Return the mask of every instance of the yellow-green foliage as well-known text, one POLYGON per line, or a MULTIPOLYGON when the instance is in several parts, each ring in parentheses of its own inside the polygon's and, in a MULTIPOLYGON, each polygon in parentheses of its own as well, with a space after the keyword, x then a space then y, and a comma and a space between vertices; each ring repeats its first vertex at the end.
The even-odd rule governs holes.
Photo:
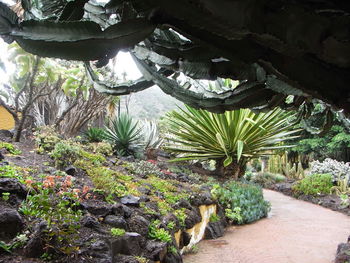
POLYGON ((304 170, 301 165, 301 161, 299 160, 297 164, 291 164, 288 159, 287 154, 285 151, 283 155, 274 155, 269 157, 267 168, 268 172, 276 174, 282 174, 289 178, 300 179, 304 178, 305 177, 304 170))
POLYGON ((349 195, 350 193, 349 181, 348 177, 346 177, 343 179, 339 178, 337 181, 337 185, 332 187, 330 192, 333 193, 337 194, 338 196, 345 195, 349 195))
POLYGON ((58 134, 52 126, 44 126, 42 127, 41 127, 34 133, 36 142, 38 146, 38 152, 41 153, 45 152, 45 151, 49 152, 53 150, 56 144, 61 140, 58 134))
POLYGON ((91 151, 94 153, 101 154, 105 156, 109 156, 113 154, 113 149, 111 144, 106 142, 99 142, 97 143, 89 143, 87 146, 87 150, 91 151))
POLYGON ((57 143, 52 151, 51 150, 50 156, 54 159, 56 167, 62 167, 67 166, 73 164, 78 160, 82 161, 82 160, 93 164, 94 165, 99 165, 106 161, 105 157, 100 154, 96 154, 85 151, 80 144, 72 141, 67 140, 63 141, 57 143))
POLYGON ((117 197, 121 197, 130 194, 138 196, 140 194, 136 188, 139 187, 139 183, 133 182, 129 176, 122 174, 107 167, 100 166, 96 167, 90 164, 90 166, 85 163, 80 163, 76 162, 76 166, 85 170, 91 179, 96 189, 102 190, 109 195, 116 195, 117 197))
POLYGON ((122 236, 125 235, 126 231, 124 229, 120 228, 112 228, 111 230, 111 234, 116 237, 122 236))
POLYGON ((6 149, 10 154, 17 155, 21 154, 21 151, 14 146, 13 144, 4 142, 0 142, 0 149, 6 149))
POLYGON ((303 179, 297 182, 292 188, 293 192, 298 195, 303 194, 308 195, 312 195, 314 196, 320 194, 329 194, 331 189, 333 185, 332 180, 332 175, 328 174, 312 174, 314 175, 307 176, 303 179))

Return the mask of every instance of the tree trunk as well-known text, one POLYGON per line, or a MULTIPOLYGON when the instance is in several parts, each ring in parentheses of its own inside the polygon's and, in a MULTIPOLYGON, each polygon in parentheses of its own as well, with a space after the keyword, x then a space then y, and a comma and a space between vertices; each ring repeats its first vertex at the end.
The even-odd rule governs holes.
POLYGON ((234 161, 229 165, 225 167, 224 166, 223 161, 224 163, 224 159, 219 159, 218 161, 217 159, 216 169, 216 173, 226 180, 233 179, 233 180, 237 180, 241 178, 245 174, 246 164, 245 162, 238 162, 238 163, 234 161))
POLYGON ((20 142, 21 136, 24 126, 24 124, 26 120, 26 116, 24 114, 19 120, 14 123, 16 123, 15 126, 15 132, 13 140, 15 142, 20 142))

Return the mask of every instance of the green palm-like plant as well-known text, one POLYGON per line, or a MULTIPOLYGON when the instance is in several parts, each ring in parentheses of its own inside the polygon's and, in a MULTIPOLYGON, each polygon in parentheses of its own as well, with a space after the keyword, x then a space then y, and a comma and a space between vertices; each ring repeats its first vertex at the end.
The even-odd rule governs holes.
POLYGON ((105 136, 105 130, 101 128, 95 127, 90 127, 89 129, 85 131, 84 135, 90 143, 91 142, 102 142, 105 136))
POLYGON ((122 114, 110 122, 110 126, 105 128, 105 139, 109 141, 114 147, 115 152, 119 155, 123 156, 130 155, 134 154, 136 150, 140 145, 140 141, 142 136, 141 129, 138 125, 138 122, 133 120, 128 114, 122 114))
POLYGON ((286 113, 280 109, 276 109, 267 113, 254 114, 250 109, 243 109, 232 111, 228 111, 223 114, 217 114, 209 112, 205 110, 199 110, 186 106, 186 109, 182 109, 168 113, 167 117, 171 123, 169 140, 170 142, 166 149, 181 155, 174 161, 187 160, 200 160, 217 159, 218 168, 218 172, 226 176, 234 176, 236 179, 244 174, 245 164, 249 159, 268 154, 273 150, 292 146, 283 143, 288 139, 294 138, 297 136, 291 136, 299 130, 292 129, 293 125, 289 120, 290 114, 286 113))

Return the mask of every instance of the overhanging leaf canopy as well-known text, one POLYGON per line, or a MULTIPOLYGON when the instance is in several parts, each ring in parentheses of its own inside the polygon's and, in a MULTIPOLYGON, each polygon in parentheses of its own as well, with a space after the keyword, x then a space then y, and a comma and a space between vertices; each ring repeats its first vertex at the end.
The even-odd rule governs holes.
POLYGON ((0 35, 8 42, 17 41, 25 50, 38 55, 88 61, 98 61, 97 66, 107 65, 109 59, 115 56, 120 49, 127 49, 132 52, 145 78, 132 85, 114 85, 110 88, 102 89, 112 94, 125 93, 125 87, 132 92, 144 89, 154 83, 171 95, 197 108, 203 108, 217 112, 241 108, 253 108, 259 110, 267 110, 279 106, 286 108, 296 108, 303 104, 308 104, 315 98, 322 100, 333 110, 344 109, 345 114, 350 113, 350 96, 348 90, 350 79, 350 7, 349 1, 315 0, 296 1, 240 0, 235 1, 219 0, 147 0, 143 1, 131 0, 110 1, 105 5, 86 0, 21 0, 16 6, 20 19, 6 4, 0 4, 0 35), (219 80, 221 78, 228 78, 240 81, 240 86, 233 91, 216 92, 200 89, 196 83, 196 79, 219 80), (178 77, 182 71, 188 78, 185 84, 178 77), (289 104, 284 103, 288 95, 295 96, 289 104))

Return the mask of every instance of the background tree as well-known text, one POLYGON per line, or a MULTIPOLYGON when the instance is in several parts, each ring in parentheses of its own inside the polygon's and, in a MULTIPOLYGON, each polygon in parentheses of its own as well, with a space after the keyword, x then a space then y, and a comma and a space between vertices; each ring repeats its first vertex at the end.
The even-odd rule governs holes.
POLYGON ((75 135, 89 123, 101 117, 103 119, 107 111, 106 106, 114 100, 110 97, 99 93, 95 90, 91 89, 91 85, 85 76, 85 71, 81 64, 64 62, 59 60, 45 59, 40 58, 27 53, 16 45, 12 45, 9 50, 11 54, 10 59, 15 63, 15 71, 10 79, 10 85, 7 86, 7 102, 5 96, 0 96, 0 104, 4 106, 11 114, 14 118, 15 122, 15 131, 14 140, 19 142, 23 129, 26 127, 49 125, 53 126, 60 132, 66 136, 71 136, 75 135))

